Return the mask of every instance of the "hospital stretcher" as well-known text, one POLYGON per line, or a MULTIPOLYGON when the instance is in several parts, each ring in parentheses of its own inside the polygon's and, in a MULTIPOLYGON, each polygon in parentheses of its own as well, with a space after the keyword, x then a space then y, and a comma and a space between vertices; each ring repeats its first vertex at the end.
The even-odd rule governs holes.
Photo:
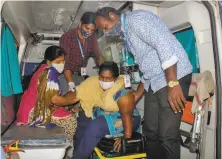
POLYGON ((215 85, 214 82, 212 75, 209 71, 205 71, 204 73, 199 74, 198 81, 199 82, 193 82, 192 80, 191 86, 195 87, 196 89, 193 93, 191 93, 193 96, 192 102, 188 102, 182 118, 182 121, 192 126, 192 127, 189 133, 183 130, 180 130, 181 134, 181 146, 182 146, 188 149, 192 153, 196 153, 196 159, 200 159, 202 150, 204 131, 204 126, 210 124, 210 119, 211 115, 209 110, 208 109, 209 106, 213 104, 211 98, 214 94, 215 85), (182 136, 186 138, 183 142, 182 136), (197 92, 197 87, 200 90, 198 91, 197 92), (193 111, 193 114, 190 112, 193 111), (203 79, 201 82, 201 78, 203 79), (194 105, 194 101, 195 99, 195 103, 194 105), (196 86, 198 86, 199 83, 199 87, 196 86))

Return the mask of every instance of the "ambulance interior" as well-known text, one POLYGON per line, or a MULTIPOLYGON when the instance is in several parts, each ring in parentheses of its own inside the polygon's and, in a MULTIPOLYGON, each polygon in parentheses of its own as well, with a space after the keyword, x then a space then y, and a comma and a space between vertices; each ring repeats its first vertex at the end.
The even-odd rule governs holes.
MULTIPOLYGON (((191 133, 194 123, 194 118, 191 114, 190 121, 182 120, 181 127, 181 158, 184 159, 219 159, 221 152, 221 95, 221 75, 220 68, 222 68, 222 46, 217 44, 222 43, 221 24, 219 12, 219 5, 217 1, 204 2, 200 1, 63 1, 5 1, 1 7, 1 27, 5 22, 11 30, 13 34, 18 53, 18 60, 20 65, 21 79, 23 86, 25 86, 25 80, 43 59, 45 49, 51 45, 59 45, 59 40, 63 33, 68 30, 78 26, 80 22, 80 18, 83 13, 87 11, 95 11, 99 8, 106 6, 110 6, 125 12, 141 9, 151 11, 159 16, 167 25, 172 32, 181 43, 187 52, 190 60, 193 66, 193 73, 201 73, 207 70, 212 73, 216 85, 215 94, 211 97, 212 103, 206 103, 202 112, 201 125, 196 135, 197 142, 190 143, 191 133)), ((1 133, 2 145, 5 145, 11 141, 18 139, 22 140, 20 145, 25 149, 26 153, 19 153, 21 159, 37 159, 47 156, 54 159, 58 158, 62 159, 67 153, 68 144, 66 142, 63 131, 59 128, 53 128, 53 130, 36 129, 24 127, 18 128, 14 123, 22 93, 9 96, 1 96, 1 133)), ((141 75, 134 62, 131 54, 123 55, 123 39, 116 37, 104 37, 101 31, 96 32, 98 40, 99 46, 106 60, 114 60, 121 68, 137 69, 131 72, 131 78, 132 88, 136 89, 141 79, 141 75)), ((87 65, 87 75, 91 76, 96 75, 98 71, 94 59, 90 58, 87 65)), ((144 104, 144 97, 137 103, 137 107, 143 117, 144 104)))

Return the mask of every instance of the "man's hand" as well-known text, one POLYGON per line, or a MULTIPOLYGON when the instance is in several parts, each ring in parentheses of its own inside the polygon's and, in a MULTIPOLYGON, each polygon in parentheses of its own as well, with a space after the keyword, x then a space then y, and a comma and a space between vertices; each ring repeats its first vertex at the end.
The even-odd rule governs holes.
POLYGON ((121 146, 121 138, 116 138, 114 144, 114 151, 120 152, 121 146))
POLYGON ((174 113, 181 112, 183 111, 186 103, 186 100, 184 96, 181 88, 180 85, 176 85, 178 86, 174 86, 173 88, 168 87, 168 100, 170 104, 172 109, 173 109, 174 113))

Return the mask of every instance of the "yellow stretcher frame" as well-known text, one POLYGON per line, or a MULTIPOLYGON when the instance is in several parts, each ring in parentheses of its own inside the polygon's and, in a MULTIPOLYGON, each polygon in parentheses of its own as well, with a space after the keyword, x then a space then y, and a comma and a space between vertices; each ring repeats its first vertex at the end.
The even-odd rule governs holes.
POLYGON ((135 159, 142 158, 146 158, 146 153, 143 153, 131 155, 116 157, 109 158, 102 156, 102 155, 99 149, 100 148, 95 147, 94 150, 97 155, 99 158, 100 159, 135 159))

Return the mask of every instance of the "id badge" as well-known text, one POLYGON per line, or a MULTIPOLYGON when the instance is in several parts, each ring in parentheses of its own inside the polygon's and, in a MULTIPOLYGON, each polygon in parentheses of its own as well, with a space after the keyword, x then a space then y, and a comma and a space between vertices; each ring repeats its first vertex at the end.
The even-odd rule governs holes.
POLYGON ((86 76, 86 67, 81 67, 81 76, 86 76))
POLYGON ((126 74, 125 76, 124 74, 124 80, 125 88, 127 88, 131 87, 130 75, 126 74))

